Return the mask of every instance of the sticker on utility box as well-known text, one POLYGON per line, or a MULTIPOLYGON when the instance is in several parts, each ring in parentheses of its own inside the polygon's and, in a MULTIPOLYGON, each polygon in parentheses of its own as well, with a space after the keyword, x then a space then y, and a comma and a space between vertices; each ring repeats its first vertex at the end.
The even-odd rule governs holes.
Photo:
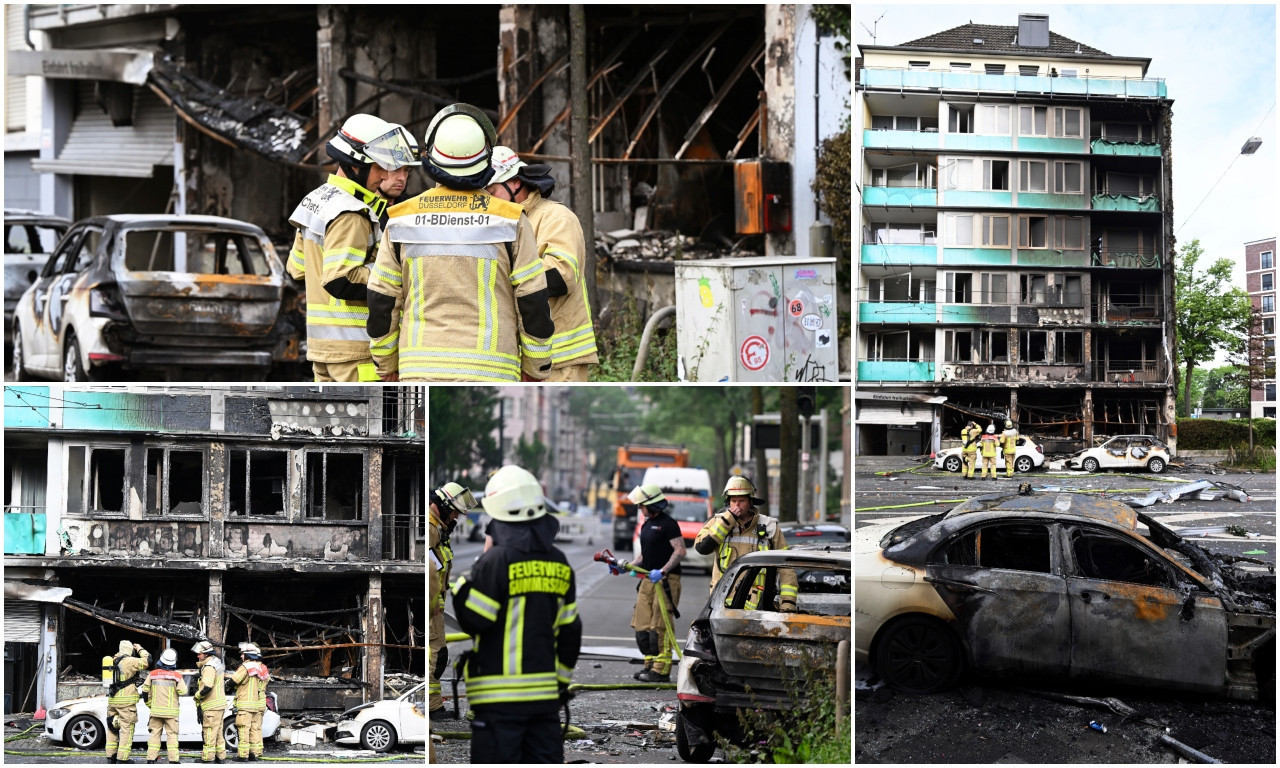
POLYGON ((831 329, 823 329, 815 332, 815 348, 826 348, 831 346, 832 340, 832 333, 831 329))
POLYGON ((793 299, 788 304, 788 310, 793 317, 800 317, 804 312, 804 303, 799 299, 793 299))
POLYGON ((793 277, 798 280, 811 280, 818 279, 819 275, 817 269, 808 268, 804 269, 796 269, 793 277))
POLYGON ((747 370, 758 371, 765 367, 768 362, 770 355, 769 345, 765 339, 758 335, 753 335, 745 339, 740 348, 740 361, 747 370))
POLYGON ((714 300, 709 280, 708 278, 698 278, 698 286, 699 294, 702 305, 707 308, 713 307, 714 300))
POLYGON ((800 323, 805 330, 815 331, 823 328, 824 324, 823 318, 816 314, 810 313, 803 316, 800 323))

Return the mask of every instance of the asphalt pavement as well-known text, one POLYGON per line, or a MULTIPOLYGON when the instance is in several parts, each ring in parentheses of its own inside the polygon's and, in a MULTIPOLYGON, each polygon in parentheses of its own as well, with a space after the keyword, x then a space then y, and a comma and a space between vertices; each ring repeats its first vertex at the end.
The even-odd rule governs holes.
MULTIPOLYGON (((1077 687, 1058 681, 992 679, 969 676, 954 690, 927 696, 907 696, 883 687, 868 668, 855 668, 855 762, 875 763, 1179 763, 1178 756, 1158 739, 1167 730, 1173 737, 1223 762, 1275 765, 1276 755, 1275 708, 1190 693, 1108 686, 1077 687), (1141 714, 1127 719, 1106 710, 1051 698, 1061 693, 1093 697, 1116 697, 1141 714), (1091 720, 1109 726, 1105 734, 1091 728, 1091 720)), ((1250 494, 1247 503, 1230 500, 1202 501, 1195 495, 1169 503, 1158 503, 1142 510, 1171 528, 1236 527, 1246 534, 1217 533, 1194 537, 1195 542, 1212 551, 1255 558, 1266 564, 1253 567, 1260 573, 1273 572, 1276 559, 1276 473, 1244 473, 1212 474, 1206 466, 1172 467, 1163 475, 1137 475, 1034 472, 1009 479, 968 480, 907 458, 859 457, 855 459, 854 527, 907 520, 944 511, 962 499, 997 491, 1014 490, 1025 481, 1038 488, 1085 492, 1109 498, 1146 495, 1148 489, 1167 489, 1189 481, 1207 479, 1242 487, 1250 494)))

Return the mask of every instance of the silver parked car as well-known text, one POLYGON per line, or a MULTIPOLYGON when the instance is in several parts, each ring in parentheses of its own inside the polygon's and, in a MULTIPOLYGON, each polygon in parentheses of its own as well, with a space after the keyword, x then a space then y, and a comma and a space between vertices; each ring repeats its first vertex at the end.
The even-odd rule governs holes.
POLYGON ((27 210, 5 208, 4 213, 4 312, 5 318, 4 341, 7 354, 11 343, 12 319, 15 307, 23 294, 38 278, 49 256, 72 222, 68 219, 27 210))

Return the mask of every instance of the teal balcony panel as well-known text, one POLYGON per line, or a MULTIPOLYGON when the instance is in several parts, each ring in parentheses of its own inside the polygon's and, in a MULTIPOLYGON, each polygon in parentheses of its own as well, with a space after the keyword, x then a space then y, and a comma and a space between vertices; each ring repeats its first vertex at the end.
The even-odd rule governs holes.
POLYGON ((1085 267, 1090 266, 1090 255, 1087 250, 1019 249, 1017 256, 1017 265, 1022 266, 1045 267, 1085 267))
POLYGON ((1099 95, 1159 99, 1168 98, 1164 80, 1153 80, 1118 78, 1092 78, 1036 77, 894 69, 863 69, 860 73, 861 87, 876 89, 948 91, 977 91, 1080 95, 1099 95))
POLYGON ((936 150, 940 148, 940 140, 938 132, 901 131, 893 130, 864 130, 864 147, 871 149, 930 150, 936 150))
POLYGON ((865 381, 933 382, 935 377, 935 362, 905 361, 858 361, 857 380, 865 381))
POLYGON ((1008 191, 984 191, 962 190, 950 190, 941 193, 940 204, 945 206, 986 208, 993 207, 1002 207, 1007 208, 1013 206, 1012 193, 1008 191))
POLYGON ((1013 151, 1013 139, 1009 136, 979 135, 975 134, 950 133, 943 136, 943 147, 947 150, 959 150, 1004 152, 1013 151))
POLYGON ((1153 143, 1113 142, 1102 139, 1094 139, 1091 144, 1091 150, 1094 155, 1161 157, 1160 145, 1153 143))
POLYGON ((1163 261, 1161 255, 1152 251, 1140 252, 1121 252, 1108 250, 1102 253, 1094 254, 1091 262, 1093 266, 1128 268, 1142 268, 1163 269, 1163 261))
POLYGON ((4 428, 49 428, 49 407, 51 403, 48 386, 5 386, 3 400, 4 408, 4 428))
POLYGON ((1009 305, 961 304, 939 304, 938 323, 948 325, 954 324, 967 325, 989 325, 995 323, 1009 323, 1013 320, 1009 305))
POLYGON ((910 265, 914 264, 933 265, 938 264, 938 250, 936 245, 863 244, 861 248, 861 263, 869 265, 910 265))
POLYGON ((1090 146, 1081 138, 1055 138, 1022 136, 1018 138, 1017 151, 1025 153, 1065 154, 1067 153, 1086 154, 1090 146))
POLYGON ((1019 192, 1017 196, 1017 204, 1019 208, 1042 208, 1080 210, 1087 210, 1089 198, 1083 194, 1064 194, 1019 192))
POLYGON ((863 194, 863 205, 869 206, 908 207, 916 208, 929 207, 937 207, 937 190, 929 188, 887 187, 864 187, 863 194))
POLYGON ((1012 249, 988 248, 958 248, 948 247, 943 250, 943 264, 952 265, 1013 265, 1012 249))
POLYGON ((40 555, 44 553, 47 516, 43 513, 11 512, 3 515, 4 521, 4 555, 23 554, 40 555))
POLYGON ((1151 212, 1161 212, 1160 199, 1153 195, 1142 198, 1130 195, 1094 195, 1091 202, 1093 210, 1151 212))
POLYGON ((859 323, 887 323, 897 324, 920 323, 932 324, 936 322, 937 314, 937 305, 933 303, 907 302, 861 302, 859 309, 859 323))

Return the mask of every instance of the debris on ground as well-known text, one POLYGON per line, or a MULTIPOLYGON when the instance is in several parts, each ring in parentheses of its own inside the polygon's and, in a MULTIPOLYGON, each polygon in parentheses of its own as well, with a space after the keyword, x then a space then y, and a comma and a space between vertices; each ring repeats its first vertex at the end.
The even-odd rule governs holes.
POLYGON ((1164 489, 1154 489, 1144 496, 1123 496, 1114 498, 1133 507, 1147 507, 1159 502, 1170 503, 1184 496, 1198 494, 1197 499, 1204 501, 1210 501, 1226 498, 1243 503, 1250 501, 1248 493, 1238 486, 1204 479, 1164 489))

